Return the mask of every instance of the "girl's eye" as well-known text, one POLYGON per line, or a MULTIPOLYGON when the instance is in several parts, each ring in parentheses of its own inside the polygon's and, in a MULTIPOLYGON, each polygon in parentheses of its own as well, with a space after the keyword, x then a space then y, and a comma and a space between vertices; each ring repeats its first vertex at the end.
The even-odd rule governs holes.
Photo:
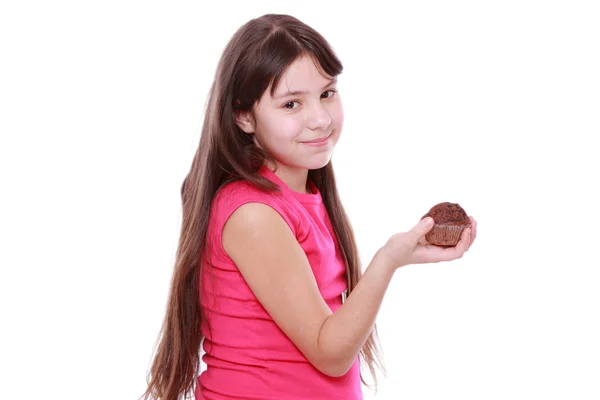
POLYGON ((337 91, 332 89, 327 91, 323 93, 322 92, 321 98, 330 98, 334 96, 337 91))
MULTIPOLYGON (((325 99, 332 98, 338 90, 332 89, 326 91, 321 94, 321 99, 325 99)), ((291 101, 286 103, 282 106, 286 109, 291 110, 297 108, 299 104, 297 101, 291 101)))

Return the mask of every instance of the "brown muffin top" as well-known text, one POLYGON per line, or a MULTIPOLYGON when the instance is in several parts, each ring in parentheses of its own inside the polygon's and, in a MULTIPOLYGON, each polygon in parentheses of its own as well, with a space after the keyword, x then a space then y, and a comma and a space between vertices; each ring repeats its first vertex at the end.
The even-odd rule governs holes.
POLYGON ((442 202, 432 207, 427 214, 426 214, 421 218, 432 217, 437 225, 459 225, 470 226, 470 220, 464 209, 458 203, 442 202))

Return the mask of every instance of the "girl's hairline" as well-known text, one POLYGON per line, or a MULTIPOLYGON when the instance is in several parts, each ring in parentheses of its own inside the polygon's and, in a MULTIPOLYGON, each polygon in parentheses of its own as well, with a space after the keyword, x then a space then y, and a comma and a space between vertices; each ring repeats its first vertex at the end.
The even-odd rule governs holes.
POLYGON ((317 69, 320 75, 324 78, 329 80, 333 80, 337 81, 337 79, 342 73, 332 75, 328 74, 320 63, 317 55, 305 49, 303 49, 282 71, 278 77, 274 76, 270 81, 265 91, 270 93, 271 98, 274 98, 276 87, 279 83, 281 78, 284 74, 287 69, 295 62, 305 57, 309 57, 317 69), (277 78, 277 84, 274 83, 277 78))

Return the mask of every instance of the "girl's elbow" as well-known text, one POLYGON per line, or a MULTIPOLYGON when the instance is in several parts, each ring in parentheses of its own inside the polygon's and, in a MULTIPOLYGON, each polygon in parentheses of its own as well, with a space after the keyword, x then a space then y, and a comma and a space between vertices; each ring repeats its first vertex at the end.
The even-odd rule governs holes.
POLYGON ((316 341, 317 345, 311 349, 308 359, 311 364, 324 375, 335 378, 343 376, 349 371, 356 359, 357 354, 349 343, 338 341, 332 342, 322 335, 321 340, 316 341))
POLYGON ((348 372, 352 366, 352 363, 345 362, 341 360, 337 359, 323 359, 318 362, 312 362, 313 366, 323 374, 329 377, 336 378, 344 376, 348 372))
POLYGON ((321 371, 321 372, 329 377, 336 378, 338 378, 344 376, 349 370, 349 368, 345 368, 335 367, 333 368, 325 369, 321 371))

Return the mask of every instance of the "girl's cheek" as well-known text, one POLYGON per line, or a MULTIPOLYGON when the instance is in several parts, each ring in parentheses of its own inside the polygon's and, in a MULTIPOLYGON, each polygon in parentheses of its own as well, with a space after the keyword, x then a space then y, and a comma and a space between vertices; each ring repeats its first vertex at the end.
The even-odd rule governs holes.
POLYGON ((336 125, 336 127, 343 124, 344 116, 343 109, 341 105, 341 103, 336 103, 336 105, 329 110, 330 116, 332 120, 332 123, 336 125))
POLYGON ((303 124, 299 119, 295 118, 288 118, 287 120, 282 122, 280 126, 281 127, 278 131, 282 138, 287 139, 287 140, 296 138, 303 133, 303 124))

